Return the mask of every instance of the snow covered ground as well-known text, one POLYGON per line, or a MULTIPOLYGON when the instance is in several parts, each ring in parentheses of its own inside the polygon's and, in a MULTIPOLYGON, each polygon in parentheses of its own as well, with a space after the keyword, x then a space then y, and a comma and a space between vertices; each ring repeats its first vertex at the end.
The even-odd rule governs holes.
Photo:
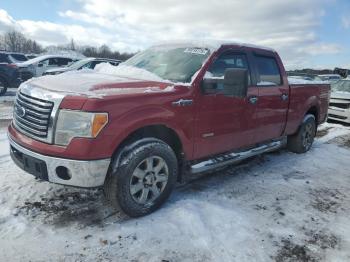
MULTIPOLYGON (((350 261, 350 128, 335 124, 326 124, 320 128, 317 139, 311 151, 302 155, 290 153, 285 150, 256 157, 239 165, 215 173, 199 176, 191 177, 187 183, 178 186, 164 207, 149 216, 137 219, 130 219, 111 209, 105 202, 101 191, 70 188, 38 181, 23 172, 13 164, 8 153, 8 144, 5 126, 0 127, 0 261, 267 261, 350 261)), ((0 114, 4 113, 7 109, 0 101, 0 114)))

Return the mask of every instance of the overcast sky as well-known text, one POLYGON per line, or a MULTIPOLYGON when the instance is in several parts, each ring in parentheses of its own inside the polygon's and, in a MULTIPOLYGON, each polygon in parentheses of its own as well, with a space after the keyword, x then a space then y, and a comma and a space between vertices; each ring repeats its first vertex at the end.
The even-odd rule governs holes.
POLYGON ((312 67, 323 68, 332 68, 336 66, 350 67, 350 0, 222 0, 218 1, 200 0, 71 0, 1 0, 0 7, 0 33, 15 27, 29 37, 36 40, 44 45, 57 44, 67 44, 72 37, 78 45, 98 45, 107 44, 114 50, 127 51, 132 52, 146 48, 154 43, 176 39, 220 39, 240 41, 272 47, 279 51, 288 68, 312 67))

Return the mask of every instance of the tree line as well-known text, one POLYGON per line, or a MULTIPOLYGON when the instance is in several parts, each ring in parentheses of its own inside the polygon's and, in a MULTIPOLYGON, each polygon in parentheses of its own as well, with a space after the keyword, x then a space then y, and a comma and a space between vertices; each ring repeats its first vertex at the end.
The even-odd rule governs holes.
POLYGON ((108 45, 103 45, 99 47, 89 46, 84 46, 76 45, 74 39, 71 39, 70 43, 63 45, 50 46, 44 47, 36 41, 28 38, 22 33, 15 30, 11 30, 0 35, 0 50, 7 51, 23 53, 28 54, 41 54, 53 49, 58 50, 70 50, 78 52, 82 54, 87 57, 109 58, 114 59, 118 59, 123 61, 129 58, 135 54, 133 53, 125 53, 117 51, 112 51, 108 45))

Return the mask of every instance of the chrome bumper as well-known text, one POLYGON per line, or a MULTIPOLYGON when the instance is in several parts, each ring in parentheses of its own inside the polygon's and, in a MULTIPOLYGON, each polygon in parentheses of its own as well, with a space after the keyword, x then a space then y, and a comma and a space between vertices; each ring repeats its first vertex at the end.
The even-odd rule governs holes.
POLYGON ((34 173, 42 168, 47 170, 41 170, 44 176, 39 178, 49 181, 49 182, 66 185, 89 188, 102 186, 105 180, 111 159, 93 160, 86 160, 88 161, 66 159, 47 156, 31 151, 21 146, 15 142, 9 137, 9 140, 11 148, 11 156, 16 164, 22 169, 36 176, 34 173))

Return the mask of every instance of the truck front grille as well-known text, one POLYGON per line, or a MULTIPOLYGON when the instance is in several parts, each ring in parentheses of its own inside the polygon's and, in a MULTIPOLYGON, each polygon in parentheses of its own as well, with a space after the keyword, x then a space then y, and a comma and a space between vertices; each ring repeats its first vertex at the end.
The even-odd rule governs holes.
POLYGON ((50 101, 44 100, 37 98, 18 92, 17 97, 15 102, 14 119, 14 124, 17 129, 34 138, 36 137, 40 140, 48 138, 48 129, 49 129, 51 113, 54 107, 54 103, 50 101))

